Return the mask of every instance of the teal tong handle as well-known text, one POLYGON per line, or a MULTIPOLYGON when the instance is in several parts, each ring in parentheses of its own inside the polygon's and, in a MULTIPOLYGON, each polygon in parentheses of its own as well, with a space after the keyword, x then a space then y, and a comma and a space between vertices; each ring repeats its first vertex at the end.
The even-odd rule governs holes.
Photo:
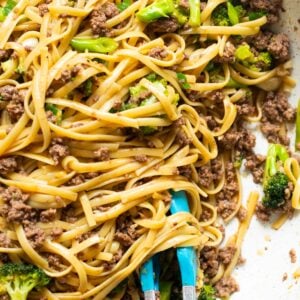
MULTIPOLYGON (((178 247, 176 251, 180 269, 182 284, 183 296, 183 300, 196 300, 196 290, 197 262, 195 249, 192 247, 178 247)), ((159 290, 159 267, 158 254, 146 261, 141 269, 140 276, 141 285, 145 296, 145 300, 156 300, 155 292, 159 290)), ((172 215, 179 212, 190 212, 188 202, 188 200, 184 191, 180 191, 176 192, 172 191, 171 193, 172 197, 171 205, 170 210, 172 215)))
MULTIPOLYGON (((196 250, 192 247, 180 247, 176 249, 177 253, 177 257, 179 264, 183 289, 186 287, 196 287, 197 267, 196 250)), ((172 191, 171 193, 172 197, 171 205, 170 209, 172 214, 180 212, 190 212, 188 204, 188 200, 185 191, 180 191, 176 192, 172 191)))

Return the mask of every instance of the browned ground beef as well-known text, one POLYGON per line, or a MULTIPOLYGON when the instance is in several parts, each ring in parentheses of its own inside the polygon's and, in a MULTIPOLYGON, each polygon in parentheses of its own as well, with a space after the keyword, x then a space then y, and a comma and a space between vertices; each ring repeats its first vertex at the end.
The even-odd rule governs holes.
POLYGON ((7 248, 12 247, 12 242, 11 240, 5 233, 1 232, 0 235, 0 247, 2 247, 7 248))
POLYGON ((229 41, 228 41, 225 46, 223 56, 218 56, 215 60, 219 63, 234 63, 235 61, 235 51, 236 49, 234 45, 229 41))
POLYGON ((225 277, 216 283, 215 287, 216 291, 216 295, 219 297, 228 297, 235 292, 239 291, 239 286, 236 281, 233 277, 225 277))
POLYGON ((231 261, 237 249, 233 246, 227 246, 225 247, 220 249, 219 252, 219 260, 224 264, 229 264, 231 261))
POLYGON ((266 208, 261 202, 259 202, 256 207, 255 212, 257 219, 263 222, 268 222, 270 220, 271 212, 271 211, 266 208))
POLYGON ((180 26, 176 18, 172 18, 162 18, 149 24, 147 27, 147 28, 149 32, 158 33, 171 33, 176 31, 180 26))
POLYGON ((55 165, 58 165, 62 159, 69 155, 69 148, 64 139, 60 138, 53 138, 51 142, 51 146, 49 148, 49 153, 52 157, 54 161, 55 165))
POLYGON ((117 225, 116 232, 114 238, 121 243, 124 247, 128 247, 139 237, 139 233, 137 231, 137 224, 134 224, 130 217, 125 215, 122 215, 117 218, 117 225))
POLYGON ((223 166, 222 168, 222 163, 217 159, 215 159, 211 161, 210 166, 208 165, 206 165, 199 167, 198 172, 199 181, 200 185, 204 186, 204 187, 208 188, 210 184, 214 181, 216 182, 220 180, 222 177, 224 173, 223 166))
POLYGON ((0 49, 0 62, 3 62, 9 59, 10 56, 12 51, 10 50, 6 50, 0 49))
POLYGON ((237 214, 237 217, 241 223, 242 222, 245 221, 247 217, 247 209, 242 206, 241 206, 237 214))
POLYGON ((122 257, 123 255, 123 251, 119 249, 113 256, 112 260, 108 262, 104 262, 102 265, 104 269, 104 271, 110 271, 118 262, 122 257))
POLYGON ((185 146, 191 144, 191 140, 186 134, 183 130, 179 129, 176 135, 176 142, 182 146, 185 146))
POLYGON ((210 278, 214 277, 217 273, 218 272, 219 264, 218 251, 216 247, 210 247, 206 246, 201 250, 200 255, 200 264, 204 274, 210 278))
POLYGON ((40 214, 40 221, 44 223, 48 223, 49 222, 54 221, 57 215, 57 210, 53 208, 49 208, 49 209, 41 211, 40 214))
POLYGON ((144 163, 148 161, 148 157, 146 155, 142 154, 138 155, 136 155, 135 154, 134 159, 138 162, 144 163))
POLYGON ((230 162, 226 164, 225 169, 225 175, 226 181, 224 186, 222 190, 216 195, 217 205, 218 212, 221 217, 225 219, 229 217, 233 212, 236 208, 237 204, 234 196, 236 195, 239 190, 235 172, 235 168, 231 162, 230 162))
POLYGON ((0 174, 2 175, 6 175, 9 173, 17 171, 19 167, 18 165, 18 161, 16 157, 14 156, 10 156, 12 157, 8 157, 0 158, 0 174))
POLYGON ((249 37, 247 39, 257 50, 262 51, 268 51, 273 57, 281 62, 288 60, 290 57, 290 44, 289 39, 287 35, 282 33, 277 34, 271 33, 273 32, 265 31, 266 32, 260 31, 257 35, 249 37))
POLYGON ((46 236, 43 230, 40 228, 32 224, 29 225, 24 227, 25 234, 27 238, 30 242, 31 246, 35 249, 39 249, 43 244, 45 240, 46 236))
POLYGON ((160 47, 156 47, 152 48, 149 52, 148 55, 156 59, 162 60, 167 57, 168 53, 167 52, 164 48, 160 47))
POLYGON ((291 249, 289 252, 290 259, 291 263, 296 263, 297 259, 296 249, 295 251, 295 249, 291 249))
POLYGON ((115 4, 110 2, 107 2, 92 11, 92 12, 89 19, 91 28, 94 35, 106 36, 108 37, 112 36, 112 30, 106 26, 106 22, 109 18, 110 19, 119 14, 119 10, 115 4))
POLYGON ((247 155, 246 160, 245 167, 250 171, 253 177, 253 181, 256 183, 262 183, 264 171, 265 156, 261 155, 252 154, 248 156, 247 155))
POLYGON ((39 15, 42 17, 49 12, 48 5, 45 3, 41 3, 43 4, 39 4, 38 7, 39 11, 39 15))
POLYGON ((285 122, 294 122, 295 118, 295 109, 291 107, 288 101, 288 96, 286 93, 278 91, 280 92, 269 92, 266 97, 262 107, 262 113, 263 115, 261 121, 261 130, 262 132, 270 143, 280 143, 285 145, 289 145, 289 138, 281 133, 281 125, 285 122))
POLYGON ((97 160, 102 161, 106 161, 110 160, 110 153, 109 148, 105 147, 100 147, 98 150, 94 151, 94 155, 97 160))

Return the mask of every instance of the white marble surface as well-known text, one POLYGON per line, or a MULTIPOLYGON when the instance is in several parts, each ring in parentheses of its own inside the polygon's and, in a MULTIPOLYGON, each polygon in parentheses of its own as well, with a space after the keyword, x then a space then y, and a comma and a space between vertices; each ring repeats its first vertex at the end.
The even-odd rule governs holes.
MULTIPOLYGON (((245 264, 237 269, 234 274, 240 285, 240 292, 234 294, 230 300, 295 300, 300 299, 300 278, 297 280, 293 278, 293 272, 300 267, 300 214, 296 214, 293 219, 289 221, 278 231, 272 230, 270 226, 261 224, 254 218, 247 234, 243 245, 242 254, 247 260, 245 264), (292 248, 296 249, 297 256, 297 262, 293 264, 290 262, 289 251, 292 248), (284 273, 287 273, 288 278, 284 281, 282 280, 284 273)), ((282 21, 278 30, 288 33, 292 44, 294 69, 293 76, 298 82, 291 96, 291 101, 294 105, 300 97, 300 24, 298 20, 300 19, 300 0, 292 0, 290 1, 284 0, 284 7, 286 11, 282 15, 282 21)), ((245 202, 250 190, 261 190, 243 173, 244 190, 243 201, 245 202)), ((259 153, 266 153, 267 142, 258 134, 256 150, 259 153)), ((291 145, 294 146, 293 127, 291 130, 291 145)), ((236 224, 231 224, 231 231, 233 231, 236 224)))

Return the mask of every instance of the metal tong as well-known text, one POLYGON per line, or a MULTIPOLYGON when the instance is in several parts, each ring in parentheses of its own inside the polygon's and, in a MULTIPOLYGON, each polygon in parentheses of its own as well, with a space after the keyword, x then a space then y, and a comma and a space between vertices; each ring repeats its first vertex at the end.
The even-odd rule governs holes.
MULTIPOLYGON (((181 275, 182 287, 183 300, 196 300, 196 286, 197 266, 196 253, 194 247, 178 247, 176 251, 178 261, 181 275)), ((149 259, 142 267, 140 273, 140 278, 142 289, 144 293, 145 300, 156 300, 156 295, 159 291, 159 274, 160 272, 159 267, 158 254, 149 259)), ((187 198, 184 191, 172 192, 171 193, 172 197, 170 209, 172 215, 179 212, 190 212, 187 198)))

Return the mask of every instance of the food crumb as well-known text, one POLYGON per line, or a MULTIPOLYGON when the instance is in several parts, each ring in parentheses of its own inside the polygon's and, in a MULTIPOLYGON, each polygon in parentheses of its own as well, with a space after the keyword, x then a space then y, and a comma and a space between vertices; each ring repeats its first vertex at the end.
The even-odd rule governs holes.
POLYGON ((267 241, 270 242, 271 241, 271 237, 268 235, 267 234, 264 238, 266 242, 267 241))
POLYGON ((285 272, 283 275, 282 280, 283 281, 287 280, 288 276, 289 275, 285 272))
POLYGON ((291 249, 289 252, 290 259, 291 263, 296 263, 297 259, 297 257, 295 249, 291 249))
POLYGON ((293 274, 293 277, 296 279, 300 277, 300 267, 298 268, 297 268, 293 274))

